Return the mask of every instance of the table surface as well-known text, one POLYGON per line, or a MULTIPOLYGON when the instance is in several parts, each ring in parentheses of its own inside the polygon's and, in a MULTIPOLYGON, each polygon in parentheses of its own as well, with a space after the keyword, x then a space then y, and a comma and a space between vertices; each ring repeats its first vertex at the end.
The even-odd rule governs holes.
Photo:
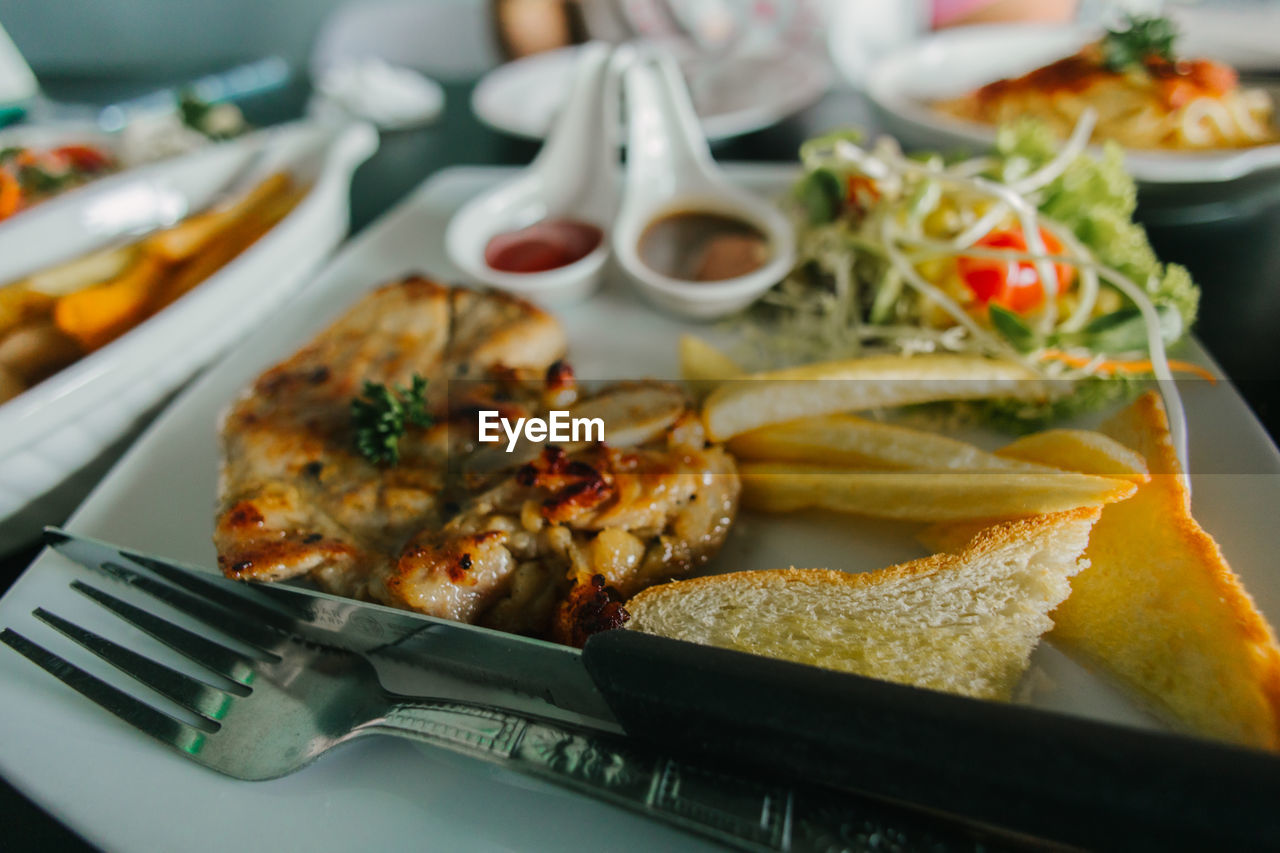
MULTIPOLYGON (((1280 181, 1240 195, 1231 206, 1181 203, 1177 194, 1164 194, 1160 199, 1140 199, 1138 218, 1145 223, 1161 258, 1186 264, 1203 290, 1198 335, 1259 416, 1274 440, 1280 432, 1280 384, 1280 281, 1280 181)), ((482 125, 469 110, 472 82, 445 83, 446 108, 440 119, 426 128, 384 133, 378 152, 355 173, 351 192, 352 232, 361 230, 438 169, 464 164, 525 164, 536 154, 538 144, 505 136, 482 125)), ((771 128, 717 145, 713 151, 718 160, 792 161, 802 141, 817 132, 839 126, 876 126, 867 102, 856 92, 833 91, 813 106, 771 128)), ((0 784, 0 814, 5 814, 6 845, 11 849, 83 849, 84 844, 7 785, 0 784)), ((69 78, 43 81, 46 93, 56 100, 108 103, 165 85, 167 81, 69 78)), ((302 115, 309 92, 305 79, 241 105, 250 121, 262 126, 302 115)), ((37 554, 34 547, 0 557, 0 591, 7 588, 37 554)))

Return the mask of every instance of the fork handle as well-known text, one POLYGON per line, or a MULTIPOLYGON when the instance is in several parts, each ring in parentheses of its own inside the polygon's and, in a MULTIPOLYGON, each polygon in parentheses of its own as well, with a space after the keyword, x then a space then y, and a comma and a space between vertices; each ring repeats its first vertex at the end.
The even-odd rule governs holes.
POLYGON ((426 700, 398 702, 385 716, 361 728, 361 733, 398 735, 474 757, 578 791, 738 848, 755 851, 881 850, 886 840, 894 840, 900 850, 993 848, 952 824, 945 824, 888 805, 824 790, 809 789, 738 775, 704 764, 692 764, 654 751, 622 737, 555 723, 494 708, 426 700))

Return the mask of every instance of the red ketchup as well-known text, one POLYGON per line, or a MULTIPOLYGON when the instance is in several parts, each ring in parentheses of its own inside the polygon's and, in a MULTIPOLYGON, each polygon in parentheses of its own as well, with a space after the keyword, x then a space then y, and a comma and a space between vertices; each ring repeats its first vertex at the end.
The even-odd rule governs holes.
POLYGON ((594 225, 567 218, 546 219, 516 231, 499 234, 491 239, 485 248, 484 261, 494 270, 510 273, 538 273, 560 268, 580 260, 598 247, 604 238, 602 230, 594 225))

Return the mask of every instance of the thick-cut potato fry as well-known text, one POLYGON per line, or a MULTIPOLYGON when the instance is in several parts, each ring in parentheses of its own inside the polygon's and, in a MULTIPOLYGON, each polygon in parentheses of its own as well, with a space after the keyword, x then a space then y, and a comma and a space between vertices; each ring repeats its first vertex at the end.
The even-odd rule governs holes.
POLYGON ((60 297, 112 279, 124 273, 136 258, 138 250, 134 244, 97 251, 68 262, 34 273, 20 283, 30 290, 51 297, 60 297))
MULTIPOLYGON (((1080 430, 1054 429, 1022 437, 997 451, 997 455, 1027 462, 1048 465, 1061 470, 1126 479, 1141 485, 1150 480, 1147 464, 1142 455, 1103 433, 1080 430)), ((963 548, 980 530, 997 520, 934 524, 917 534, 917 540, 935 552, 952 552, 963 548)))
POLYGON ((146 317, 165 274, 166 265, 157 258, 144 254, 125 273, 110 281, 60 298, 55 305, 53 315, 58 328, 76 340, 87 351, 91 351, 109 342, 146 317))
POLYGON ((29 386, 38 382, 77 359, 82 353, 76 342, 63 333, 51 321, 43 320, 20 327, 0 339, 0 367, 29 386))
POLYGON ((26 389, 26 385, 17 376, 0 365, 0 403, 3 403, 15 397, 26 389))
POLYGON ((240 221, 231 229, 222 233, 216 241, 207 246, 197 255, 177 266, 159 287, 152 309, 157 311, 167 306, 213 274, 259 239, 274 225, 275 221, 252 216, 240 221))
POLYGON ((1103 433, 1083 430, 1055 429, 1024 436, 997 451, 997 456, 1103 476, 1129 478, 1140 484, 1150 479, 1146 462, 1142 455, 1103 433))
POLYGON ((804 462, 885 470, 910 469, 921 471, 1017 471, 1053 473, 1053 469, 986 452, 971 444, 926 431, 872 421, 851 415, 839 414, 795 420, 763 427, 733 437, 727 444, 736 457, 748 459, 804 462))
POLYGON ((18 283, 0 288, 0 336, 21 326, 47 317, 52 309, 53 299, 43 294, 29 290, 24 284, 18 283))
POLYGON ((794 463, 745 462, 738 467, 743 484, 743 506, 775 513, 810 508, 829 509, 880 518, 927 522, 1020 517, 1115 502, 1129 497, 1137 488, 1131 482, 1068 472, 951 472, 871 471, 794 463))
POLYGON ((288 174, 276 173, 263 180, 243 196, 229 204, 192 216, 175 226, 152 236, 144 242, 145 250, 171 263, 185 261, 204 249, 214 241, 271 202, 274 198, 287 192, 291 183, 288 174))
POLYGON ((739 378, 745 375, 745 371, 730 357, 703 339, 693 335, 685 334, 679 339, 679 352, 681 375, 685 381, 698 382, 704 381, 711 382, 739 378))
POLYGON ((757 374, 723 384, 710 395, 703 407, 703 417, 712 438, 720 441, 758 427, 805 417, 945 400, 978 399, 992 397, 1041 398, 1048 390, 1034 371, 1018 363, 963 355, 923 355, 910 357, 881 356, 822 363, 757 374))

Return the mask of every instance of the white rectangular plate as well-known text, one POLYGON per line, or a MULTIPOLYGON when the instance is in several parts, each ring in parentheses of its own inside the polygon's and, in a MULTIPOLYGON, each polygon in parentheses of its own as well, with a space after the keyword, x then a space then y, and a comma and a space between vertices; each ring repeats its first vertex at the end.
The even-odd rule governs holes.
MULTIPOLYGON (((615 809, 437 750, 422 752, 394 739, 371 739, 339 751, 304 771, 274 782, 243 783, 203 770, 117 721, 16 655, 0 651, 0 673, 5 689, 5 737, 0 739, 0 773, 90 841, 109 849, 380 849, 412 845, 434 849, 592 849, 607 837, 610 850, 706 849, 704 842, 615 809)), ((371 286, 416 269, 447 279, 455 273, 444 257, 441 234, 454 208, 509 173, 498 169, 453 169, 441 172, 343 250, 317 281, 181 396, 110 473, 67 525, 74 531, 203 565, 215 564, 211 538, 218 455, 215 422, 228 401, 263 369, 292 352, 371 286)), ((1280 540, 1273 509, 1280 504, 1280 455, 1233 388, 1187 383, 1192 463, 1193 477, 1196 516, 1217 540, 1270 620, 1280 619, 1280 577, 1273 567, 1280 540)), ((834 517, 772 518, 743 514, 713 569, 722 571, 799 565, 864 570, 920 555, 905 526, 834 517)), ((616 276, 594 300, 558 312, 569 332, 571 360, 580 377, 608 379, 676 376, 676 337, 690 327, 652 312, 616 276)), ((94 626, 112 624, 66 586, 78 573, 62 558, 46 551, 0 602, 0 621, 98 673, 103 670, 28 615, 41 605, 94 626)), ((1121 722, 1152 725, 1118 694, 1044 644, 1034 656, 1030 704, 1121 722)), ((745 185, 767 194, 779 194, 794 175, 783 167, 735 167, 731 173, 745 185)), ((113 629, 144 646, 136 631, 113 629)))

